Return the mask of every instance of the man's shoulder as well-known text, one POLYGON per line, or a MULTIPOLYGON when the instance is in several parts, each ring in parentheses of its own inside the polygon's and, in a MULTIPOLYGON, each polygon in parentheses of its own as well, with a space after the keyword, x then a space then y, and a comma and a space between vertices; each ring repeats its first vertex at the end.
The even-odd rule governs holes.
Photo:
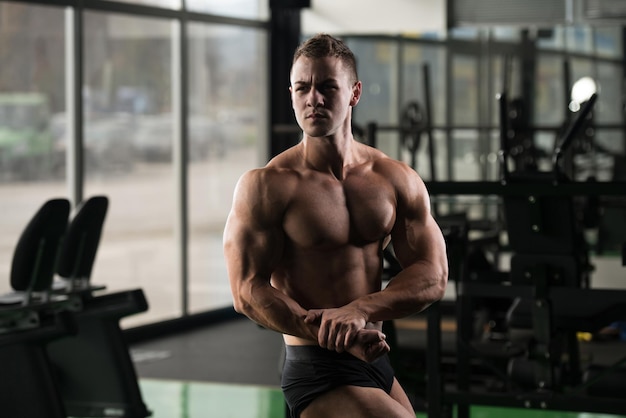
POLYGON ((425 192, 425 187, 422 178, 415 169, 405 162, 391 158, 383 154, 380 158, 376 158, 372 162, 371 170, 380 178, 384 178, 388 182, 389 182, 400 196, 412 196, 423 195, 425 192))
POLYGON ((286 194, 295 187, 299 177, 298 171, 281 158, 275 157, 263 167, 256 168, 249 170, 243 174, 239 182, 240 187, 262 196, 266 196, 270 194, 274 196, 286 194))
POLYGON ((277 190, 285 189, 291 181, 295 181, 296 179, 294 171, 288 168, 271 165, 266 165, 266 166, 252 169, 244 173, 239 181, 241 185, 251 189, 260 191, 277 190))
POLYGON ((236 202, 246 202, 240 207, 245 208, 244 212, 258 221, 270 219, 274 219, 277 214, 281 213, 288 203, 297 187, 297 182, 291 180, 294 176, 290 176, 286 170, 268 165, 264 167, 252 169, 244 173, 239 180, 235 192, 236 202))
POLYGON ((372 166, 373 170, 388 177, 403 178, 418 176, 417 172, 406 163, 402 161, 391 158, 382 152, 372 159, 372 166))

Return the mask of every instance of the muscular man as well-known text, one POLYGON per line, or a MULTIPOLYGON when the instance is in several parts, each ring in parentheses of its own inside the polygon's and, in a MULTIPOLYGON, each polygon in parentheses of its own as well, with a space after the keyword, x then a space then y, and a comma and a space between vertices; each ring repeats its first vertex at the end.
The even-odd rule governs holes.
POLYGON ((419 312, 443 296, 447 280, 447 262, 444 242, 440 229, 431 215, 429 199, 424 183, 413 169, 354 139, 351 129, 352 108, 359 102, 363 86, 358 79, 354 54, 341 41, 326 34, 320 34, 303 43, 294 54, 289 89, 296 119, 303 132, 301 142, 272 159, 265 167, 249 171, 239 180, 224 235, 224 246, 235 309, 264 327, 283 333, 286 346, 286 359, 282 377, 282 387, 293 417, 321 417, 406 418, 416 417, 409 399, 395 378, 387 356, 389 348, 381 331, 382 321, 395 319, 419 312), (382 250, 390 241, 403 270, 382 290, 382 250))

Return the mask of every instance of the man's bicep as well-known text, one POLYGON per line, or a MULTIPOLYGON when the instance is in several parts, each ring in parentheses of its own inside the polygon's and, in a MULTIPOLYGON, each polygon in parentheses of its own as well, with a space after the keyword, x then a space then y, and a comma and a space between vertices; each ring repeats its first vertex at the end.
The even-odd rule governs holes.
POLYGON ((404 267, 415 262, 424 261, 438 263, 445 259, 445 244, 441 230, 431 214, 430 203, 425 187, 422 182, 418 188, 419 192, 415 193, 407 198, 404 205, 398 208, 398 218, 392 232, 392 239, 393 247, 399 262, 404 267))
POLYGON ((225 230, 224 241, 225 252, 230 280, 248 280, 257 277, 262 277, 268 280, 280 257, 282 250, 282 237, 278 228, 267 225, 259 225, 254 218, 244 214, 233 212, 229 217, 225 230))
POLYGON ((279 258, 282 250, 282 237, 280 219, 276 214, 278 211, 267 205, 267 201, 260 190, 266 190, 261 172, 256 169, 243 175, 236 187, 232 209, 228 217, 224 234, 224 240, 225 254, 229 268, 229 276, 242 279, 254 274, 262 274, 268 277, 279 258))
POLYGON ((422 261, 428 261, 435 258, 440 246, 439 235, 440 231, 436 224, 428 219, 418 221, 406 221, 393 232, 392 237, 392 241, 395 254, 403 268, 415 262, 422 261))

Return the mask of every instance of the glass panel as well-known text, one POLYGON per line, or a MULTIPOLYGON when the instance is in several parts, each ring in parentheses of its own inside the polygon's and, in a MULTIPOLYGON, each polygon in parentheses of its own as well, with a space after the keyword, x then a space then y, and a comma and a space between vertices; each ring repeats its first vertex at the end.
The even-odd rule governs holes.
POLYGON ((65 184, 65 143, 55 130, 59 114, 63 114, 65 110, 65 52, 64 9, 7 2, 1 2, 0 7, 0 113, 0 224, 0 294, 10 291, 10 275, 13 252, 20 235, 31 218, 47 199, 67 196, 65 184))
POLYGON ((537 42, 537 47, 540 49, 563 49, 564 45, 564 32, 563 27, 557 26, 550 29, 545 30, 542 36, 538 37, 537 42))
MULTIPOLYGON (((595 61, 591 58, 571 58, 570 61, 571 81, 572 85, 578 80, 583 77, 590 77, 594 78, 595 74, 595 61)), ((570 87, 570 95, 571 93, 571 85, 570 87)))
POLYGON ((554 152, 555 144, 558 138, 561 128, 565 122, 566 116, 569 112, 568 107, 570 99, 569 90, 565 84, 566 80, 564 63, 564 57, 540 52, 537 56, 536 67, 536 77, 535 98, 533 110, 534 125, 544 128, 534 132, 534 142, 544 157, 539 159, 539 169, 545 171, 553 169, 551 157, 554 152))
POLYGON ((452 92, 454 99, 452 111, 453 111, 453 124, 458 125, 474 125, 478 123, 478 105, 479 101, 478 88, 478 69, 477 60, 474 56, 455 54, 452 58, 452 92))
MULTIPOLYGON (((491 90, 493 94, 489 96, 487 104, 490 112, 490 123, 493 128, 490 132, 491 140, 487 142, 484 152, 483 161, 486 165, 486 179, 496 180, 500 172, 497 154, 501 147, 500 132, 500 126, 501 120, 499 95, 502 91, 506 91, 510 116, 515 115, 516 122, 509 120, 509 126, 516 134, 508 137, 507 146, 509 150, 518 149, 524 149, 524 155, 534 155, 531 150, 537 146, 532 131, 528 128, 533 125, 532 116, 532 104, 527 102, 531 95, 522 91, 522 85, 527 77, 533 76, 526 74, 522 75, 520 58, 509 55, 509 59, 505 61, 505 55, 493 55, 492 60, 492 79, 484 82, 491 82, 491 90), (505 87, 505 71, 507 71, 508 82, 505 87)), ((511 169, 521 169, 519 165, 512 164, 511 169)), ((536 159, 524 159, 525 164, 536 159)))
POLYGON ((610 181, 613 177, 615 153, 622 153, 624 145, 623 138, 623 133, 616 129, 603 129, 602 124, 609 124, 618 125, 623 123, 622 66, 614 63, 598 61, 591 59, 572 59, 572 84, 584 77, 589 77, 595 81, 598 97, 592 113, 594 124, 599 125, 594 128, 584 129, 585 136, 581 131, 581 138, 583 145, 575 157, 574 162, 576 166, 576 175, 579 180, 586 180, 590 175, 601 181, 610 181))
POLYGON ((590 27, 582 26, 556 26, 550 31, 544 31, 545 35, 539 38, 537 44, 540 49, 554 49, 565 50, 573 52, 585 52, 589 53, 594 50, 593 31, 590 27))
POLYGON ((517 27, 494 27, 489 30, 492 35, 494 39, 504 41, 521 41, 520 29, 517 27))
POLYGON ((239 18, 256 19, 264 19, 268 18, 269 14, 268 0, 186 0, 186 7, 191 11, 220 15, 239 18))
POLYGON ((492 96, 488 97, 491 116, 491 123, 498 125, 500 117, 499 116, 497 95, 506 89, 509 99, 519 97, 523 97, 523 93, 521 90, 521 71, 520 66, 521 62, 519 58, 510 56, 507 64, 505 64, 505 55, 491 55, 491 70, 490 79, 485 80, 486 83, 491 83, 490 91, 495 93, 492 96), (505 86, 505 65, 509 67, 506 69, 508 80, 507 86, 505 86))
POLYGON ((455 27, 451 28, 448 32, 449 37, 453 39, 465 39, 463 40, 470 39, 468 40, 474 39, 478 39, 480 36, 480 28, 471 27, 465 26, 466 27, 460 26, 462 27, 455 27))
MULTIPOLYGON (((624 117, 622 101, 622 66, 611 63, 597 63, 597 81, 599 92, 595 110, 593 114, 594 120, 598 125, 605 124, 613 124, 619 125, 624 123, 624 117)), ((610 158, 611 162, 611 173, 608 177, 611 179, 625 176, 618 172, 624 170, 618 165, 613 164, 613 160, 624 161, 623 157, 618 157, 614 154, 620 154, 623 156, 626 150, 626 143, 623 129, 606 129, 596 128, 595 133, 594 140, 603 153, 612 154, 610 158)))
POLYGON ((226 218, 229 211, 236 182, 245 171, 265 164, 267 160, 268 128, 267 89, 268 85, 266 39, 266 33, 257 29, 199 24, 190 24, 189 105, 190 112, 189 127, 190 149, 189 184, 189 294, 190 310, 195 312, 232 305, 232 301, 222 249, 222 236, 226 218))
MULTIPOLYGON (((434 164, 436 180, 438 181, 447 180, 447 175, 448 149, 446 146, 446 134, 444 130, 433 129, 432 131, 434 147, 434 164)), ((421 140, 421 145, 416 160, 416 170, 424 181, 428 181, 432 180, 431 161, 428 146, 428 135, 424 133, 421 140)))
POLYGON ((465 181, 482 180, 481 157, 478 146, 479 134, 479 130, 465 129, 456 129, 452 131, 452 143, 451 152, 453 176, 450 180, 465 181))
POLYGON ((179 9, 181 8, 181 0, 117 0, 122 2, 142 5, 162 7, 164 8, 179 9))
POLYGON ((594 28, 595 47, 595 51, 598 56, 620 58, 623 56, 623 39, 622 35, 623 27, 603 27, 602 26, 594 28))
POLYGON ((85 34, 84 77, 84 108, 86 165, 85 198, 100 193, 109 196, 110 204, 92 279, 94 283, 106 285, 109 291, 139 288, 144 289, 150 308, 148 312, 124 320, 125 325, 150 322, 181 316, 181 279, 177 267, 177 250, 174 232, 175 213, 177 208, 172 157, 173 128, 171 83, 172 73, 172 21, 91 12, 86 12, 85 17, 85 34))
MULTIPOLYGON (((445 122, 446 91, 445 74, 445 47, 439 46, 406 43, 403 48, 402 88, 400 89, 401 101, 403 105, 401 113, 410 102, 417 102, 419 108, 422 112, 423 122, 426 127, 428 114, 430 111, 433 125, 443 126, 445 122), (430 82, 428 88, 430 92, 431 109, 427 108, 426 98, 425 75, 427 70, 430 82)), ((447 162, 444 131, 432 129, 432 133, 435 146, 435 158, 436 178, 440 180, 446 175, 446 160, 447 162)), ((424 180, 431 180, 431 164, 428 145, 428 136, 426 131, 420 136, 420 144, 416 157, 416 168, 424 180)), ((410 154, 404 159, 410 158, 410 154)))
POLYGON ((359 77, 363 84, 363 91, 361 100, 355 109, 355 118, 362 126, 371 120, 383 124, 397 123, 399 117, 397 109, 397 57, 398 47, 396 42, 378 40, 356 39, 349 39, 345 40, 357 58, 359 77))
POLYGON ((607 63, 596 61, 595 66, 595 79, 598 90, 598 100, 594 114, 595 121, 601 123, 622 123, 624 115, 623 101, 623 78, 622 80, 623 69, 622 65, 614 63, 607 63))
MULTIPOLYGON (((398 47, 397 42, 382 40, 374 40, 351 38, 345 40, 357 58, 359 77, 363 84, 363 90, 361 98, 354 111, 354 123, 359 126, 365 128, 369 122, 375 122, 381 125, 398 125, 400 118, 398 106, 398 82, 397 77, 398 69, 397 65, 398 47)), ((399 147, 399 136, 397 132, 385 132, 379 131, 377 135, 377 147, 393 158, 400 158, 401 151, 399 147)))
POLYGON ((594 49, 593 40, 593 32, 591 28, 586 26, 568 26, 564 28, 564 41, 566 50, 573 52, 592 53, 594 49))
POLYGON ((446 110, 445 94, 447 86, 445 81, 446 67, 445 59, 446 57, 446 50, 443 45, 435 46, 431 45, 407 44, 404 48, 404 52, 403 61, 404 65, 402 77, 403 87, 400 93, 402 95, 401 102, 406 103, 412 100, 417 100, 421 103, 425 103, 424 80, 424 65, 428 65, 428 69, 430 77, 430 87, 432 114, 432 121, 434 125, 443 125, 445 122, 445 108, 446 110))
POLYGON ((564 95, 563 59, 561 57, 545 53, 537 54, 537 67, 535 95, 534 111, 533 118, 536 125, 558 125, 563 122, 565 115, 565 111, 567 104, 564 95))

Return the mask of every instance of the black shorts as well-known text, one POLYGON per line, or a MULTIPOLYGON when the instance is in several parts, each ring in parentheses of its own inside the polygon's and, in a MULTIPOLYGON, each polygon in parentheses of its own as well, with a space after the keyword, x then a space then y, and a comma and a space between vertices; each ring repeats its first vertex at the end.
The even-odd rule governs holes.
POLYGON ((287 345, 285 361, 282 374, 281 385, 286 401, 290 409, 292 418, 298 418, 301 412, 318 396, 337 387, 346 385, 381 388, 386 392, 390 393, 394 380, 394 373, 387 355, 381 357, 371 363, 367 363, 347 353, 339 353, 316 346, 291 346, 287 345))

